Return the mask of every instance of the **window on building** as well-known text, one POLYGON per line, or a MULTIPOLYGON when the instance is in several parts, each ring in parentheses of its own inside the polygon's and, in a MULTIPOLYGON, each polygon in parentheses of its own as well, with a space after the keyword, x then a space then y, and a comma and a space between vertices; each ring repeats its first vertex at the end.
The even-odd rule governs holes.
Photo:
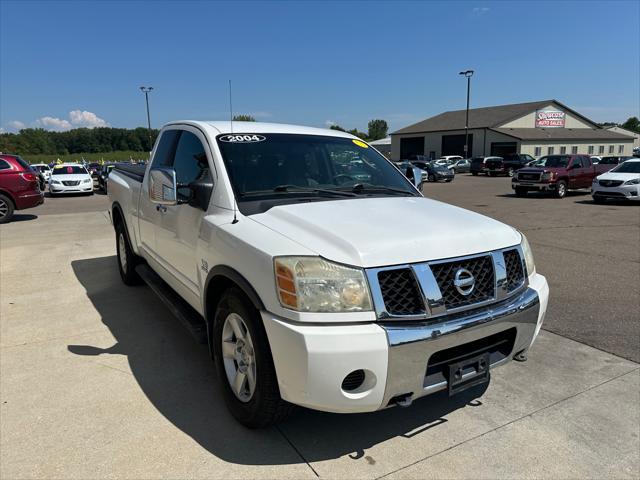
POLYGON ((534 156, 537 157, 541 156, 541 147, 535 147, 534 150, 534 156))
POLYGON ((619 145, 618 148, 618 153, 620 154, 624 153, 624 145, 619 145))
POLYGON ((599 154, 604 154, 604 148, 606 148, 602 145, 600 145, 599 148, 599 154))
POLYGON ((588 153, 591 155, 593 155, 595 150, 593 145, 590 145, 588 148, 588 153))
POLYGON ((560 149, 560 154, 566 154, 566 146, 561 146, 560 149))
POLYGON ((609 154, 613 154, 614 152, 614 145, 610 145, 608 151, 609 154))
POLYGON ((577 154, 578 152, 578 147, 576 146, 572 146, 571 151, 572 154, 577 154))
POLYGON ((554 147, 550 146, 549 148, 548 146, 547 154, 549 155, 553 155, 554 153, 554 147))

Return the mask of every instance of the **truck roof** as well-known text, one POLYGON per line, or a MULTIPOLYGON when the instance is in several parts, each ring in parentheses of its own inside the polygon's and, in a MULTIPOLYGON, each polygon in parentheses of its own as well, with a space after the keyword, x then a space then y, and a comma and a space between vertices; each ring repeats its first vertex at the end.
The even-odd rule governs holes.
POLYGON ((337 130, 279 123, 228 121, 205 121, 183 120, 168 123, 167 125, 184 124, 191 125, 207 129, 215 129, 214 135, 234 133, 280 133, 299 134, 328 136, 359 139, 359 138, 348 133, 337 130))

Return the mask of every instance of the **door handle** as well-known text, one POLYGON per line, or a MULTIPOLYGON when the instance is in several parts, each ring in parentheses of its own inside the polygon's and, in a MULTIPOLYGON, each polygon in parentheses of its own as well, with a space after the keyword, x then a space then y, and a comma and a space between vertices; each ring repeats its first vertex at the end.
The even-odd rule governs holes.
POLYGON ((156 210, 160 212, 165 213, 167 211, 167 207, 163 205, 156 205, 156 210))

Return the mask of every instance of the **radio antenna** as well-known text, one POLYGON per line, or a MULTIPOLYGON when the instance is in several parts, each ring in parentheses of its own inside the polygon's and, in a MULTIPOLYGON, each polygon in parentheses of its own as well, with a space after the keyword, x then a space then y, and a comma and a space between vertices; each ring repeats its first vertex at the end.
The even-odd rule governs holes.
MULTIPOLYGON (((232 98, 232 94, 231 81, 229 78, 229 98, 230 120, 230 132, 233 136, 233 119, 232 98)), ((231 223, 234 224, 238 223, 237 214, 237 202, 236 198, 235 193, 232 188, 233 202, 233 219, 231 223)), ((232 153, 233 150, 233 140, 230 144, 230 149, 232 153)))

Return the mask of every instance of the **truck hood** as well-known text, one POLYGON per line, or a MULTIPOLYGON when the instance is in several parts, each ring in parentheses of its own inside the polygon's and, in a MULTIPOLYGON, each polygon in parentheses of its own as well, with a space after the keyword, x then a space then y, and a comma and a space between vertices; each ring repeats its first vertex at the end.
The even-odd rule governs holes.
POLYGON ((566 167, 524 167, 526 168, 517 169, 518 173, 533 173, 537 174, 545 172, 553 172, 557 174, 566 172, 566 167))
POLYGON ((520 244, 521 236, 514 228, 482 215, 450 205, 422 197, 384 197, 340 200, 276 206, 266 212, 247 217, 275 231, 327 259, 342 263, 366 268, 443 259, 479 253, 520 244))

